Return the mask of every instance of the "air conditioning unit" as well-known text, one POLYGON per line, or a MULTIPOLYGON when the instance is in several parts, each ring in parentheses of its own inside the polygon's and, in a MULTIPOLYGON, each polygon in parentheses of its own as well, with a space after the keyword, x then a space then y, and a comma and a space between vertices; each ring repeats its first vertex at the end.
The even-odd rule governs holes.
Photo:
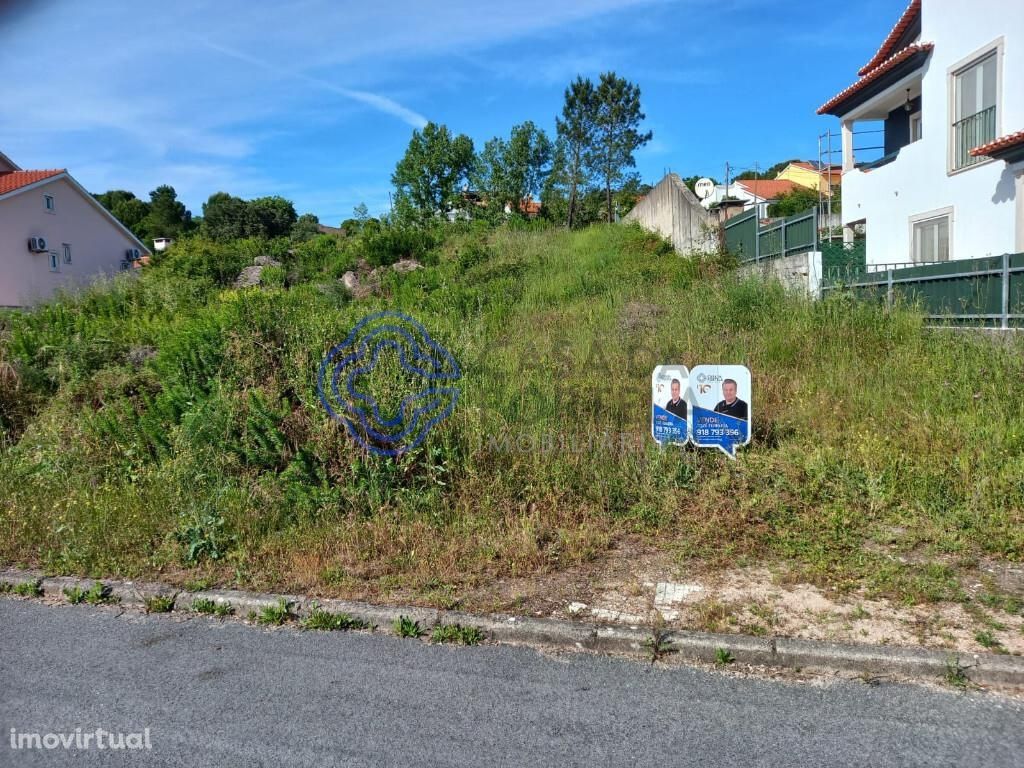
POLYGON ((139 260, 141 256, 139 249, 135 248, 129 248, 126 253, 126 260, 130 262, 139 260))
POLYGON ((45 238, 39 237, 31 237, 28 242, 28 247, 31 252, 39 253, 47 251, 47 244, 45 238))
POLYGON ((120 262, 119 267, 120 271, 127 271, 131 269, 131 262, 126 260, 120 262))

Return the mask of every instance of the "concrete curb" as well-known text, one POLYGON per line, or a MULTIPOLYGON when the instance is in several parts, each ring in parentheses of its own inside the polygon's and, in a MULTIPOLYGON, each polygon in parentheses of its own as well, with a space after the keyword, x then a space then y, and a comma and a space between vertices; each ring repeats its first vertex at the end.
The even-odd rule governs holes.
MULTIPOLYGON (((652 631, 649 627, 600 625, 566 620, 499 615, 480 615, 410 606, 387 606, 341 600, 229 590, 210 590, 187 592, 165 584, 103 580, 111 598, 121 605, 145 610, 145 599, 158 594, 174 598, 174 612, 191 612, 192 601, 205 598, 219 604, 230 603, 239 618, 285 601, 293 613, 304 618, 314 606, 336 613, 344 613, 378 627, 389 627, 402 616, 418 621, 427 632, 437 624, 460 624, 478 627, 490 641, 507 644, 537 646, 567 650, 649 656, 652 631)), ((719 649, 727 650, 739 664, 836 673, 851 673, 868 677, 888 676, 921 679, 944 679, 952 669, 961 671, 972 683, 1024 686, 1024 657, 993 654, 966 654, 921 648, 841 644, 781 637, 771 638, 689 631, 666 631, 663 646, 676 658, 714 664, 719 649)), ((0 571, 0 584, 38 583, 45 596, 64 598, 64 589, 89 590, 97 580, 68 577, 45 577, 36 571, 0 571)))

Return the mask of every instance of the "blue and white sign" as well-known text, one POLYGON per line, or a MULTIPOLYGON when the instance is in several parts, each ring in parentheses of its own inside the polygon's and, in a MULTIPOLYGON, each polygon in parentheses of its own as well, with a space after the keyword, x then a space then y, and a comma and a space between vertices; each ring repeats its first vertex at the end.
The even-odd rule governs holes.
POLYGON ((689 381, 690 387, 687 397, 691 405, 690 435, 692 443, 699 447, 716 447, 734 459, 737 447, 749 444, 751 437, 751 377, 749 369, 740 365, 698 365, 691 372, 689 381))
POLYGON ((682 445, 687 442, 689 435, 689 411, 686 399, 689 377, 687 367, 679 365, 663 365, 655 368, 652 374, 652 417, 651 426, 653 439, 661 445, 682 445))

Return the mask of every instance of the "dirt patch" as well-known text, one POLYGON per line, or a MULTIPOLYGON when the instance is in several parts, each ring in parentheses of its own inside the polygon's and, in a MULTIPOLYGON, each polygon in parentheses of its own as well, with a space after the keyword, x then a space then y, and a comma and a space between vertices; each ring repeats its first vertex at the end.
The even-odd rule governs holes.
POLYGON ((835 642, 928 647, 967 653, 996 651, 1024 655, 1024 616, 1016 605, 1003 602, 987 604, 979 598, 987 593, 983 582, 993 582, 1010 591, 1019 584, 1020 568, 999 564, 964 575, 963 582, 968 601, 903 605, 887 599, 872 598, 862 591, 846 593, 792 581, 788 574, 758 567, 711 570, 698 564, 679 564, 669 553, 649 551, 634 543, 621 546, 603 560, 555 574, 500 580, 460 596, 459 605, 471 610, 514 612, 636 626, 662 623, 668 628, 792 637, 835 642))

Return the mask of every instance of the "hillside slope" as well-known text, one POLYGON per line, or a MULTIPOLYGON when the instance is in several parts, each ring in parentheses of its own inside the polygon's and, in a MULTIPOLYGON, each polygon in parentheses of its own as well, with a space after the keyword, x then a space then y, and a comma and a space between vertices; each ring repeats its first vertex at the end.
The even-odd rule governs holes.
MULTIPOLYGON (((637 228, 601 226, 578 232, 501 230, 452 234, 427 255, 428 268, 384 277, 382 294, 351 302, 336 284, 346 264, 285 262, 272 288, 231 290, 172 257, 141 276, 1 320, 0 415, 6 441, 0 457, 0 561, 83 575, 149 577, 450 604, 501 579, 557 573, 628 547, 708 568, 765 564, 789 578, 914 602, 965 599, 962 578, 984 563, 1018 561, 1024 556, 1024 424, 1022 344, 927 329, 913 311, 885 312, 841 298, 813 304, 771 285, 741 280, 715 260, 689 261, 637 228), (316 366, 361 317, 383 307, 407 311, 452 352, 462 368, 461 397, 453 414, 417 450, 397 461, 364 453, 325 414, 316 394, 316 366), (738 362, 753 370, 755 439, 734 464, 714 451, 658 450, 649 437, 649 377, 654 364, 738 362)), ((233 275, 255 250, 217 269, 233 275)), ((1010 593, 986 582, 992 601, 1010 593)), ((478 605, 508 605, 499 595, 478 605)))

